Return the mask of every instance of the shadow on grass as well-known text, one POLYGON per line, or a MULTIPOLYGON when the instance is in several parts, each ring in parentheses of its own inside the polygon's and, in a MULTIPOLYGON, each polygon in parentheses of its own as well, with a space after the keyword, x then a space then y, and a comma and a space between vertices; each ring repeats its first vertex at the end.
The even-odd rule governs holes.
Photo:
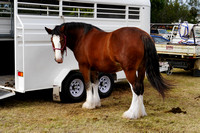
MULTIPOLYGON (((191 70, 187 70, 175 68, 172 70, 172 74, 171 75, 178 76, 191 77, 195 77, 193 75, 193 71, 191 70)), ((164 71, 163 74, 166 74, 164 71)), ((169 76, 170 76, 170 75, 169 74, 169 76)))
POLYGON ((0 102, 0 107, 14 107, 18 105, 19 104, 29 104, 35 102, 42 102, 40 103, 47 102, 53 102, 52 97, 52 89, 45 89, 47 90, 34 91, 23 93, 16 93, 16 95, 2 100, 0 102))
POLYGON ((129 83, 125 80, 122 81, 118 82, 117 81, 114 85, 114 91, 122 91, 130 89, 130 87, 129 83))
MULTIPOLYGON (((3 107, 15 107, 22 104, 27 104, 25 105, 31 104, 29 105, 36 103, 42 103, 49 102, 53 102, 52 93, 53 90, 51 89, 45 89, 47 90, 32 91, 24 93, 16 93, 16 95, 2 100, 0 100, 0 108, 3 107)), ((119 92, 127 90, 131 89, 130 88, 128 82, 124 81, 120 82, 118 82, 114 84, 114 89, 113 91, 119 92)), ((69 102, 67 103, 60 103, 63 104, 70 104, 73 102, 69 102)))

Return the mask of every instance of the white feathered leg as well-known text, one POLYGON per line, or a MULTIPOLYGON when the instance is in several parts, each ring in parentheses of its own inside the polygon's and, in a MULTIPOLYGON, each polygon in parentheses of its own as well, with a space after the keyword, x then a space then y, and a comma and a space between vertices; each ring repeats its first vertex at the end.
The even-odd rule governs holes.
POLYGON ((135 94, 135 93, 131 84, 129 83, 131 87, 131 90, 133 95, 131 105, 129 109, 125 112, 124 111, 123 117, 125 118, 132 119, 136 119, 147 115, 145 109, 143 102, 143 95, 139 95, 139 96, 135 94))
POLYGON ((93 84, 93 90, 94 94, 93 95, 95 107, 100 107, 101 105, 100 99, 98 91, 99 82, 95 82, 97 83, 93 84))
POLYGON ((94 109, 95 107, 95 105, 92 91, 92 85, 90 82, 89 87, 86 92, 86 101, 82 106, 82 108, 90 109, 94 109))
POLYGON ((94 109, 96 107, 100 107, 101 105, 100 99, 98 91, 98 82, 94 83, 96 84, 92 84, 90 83, 89 87, 86 92, 87 96, 86 98, 86 102, 83 104, 82 108, 90 109, 94 109), (92 89, 93 87, 93 91, 92 93, 92 89))

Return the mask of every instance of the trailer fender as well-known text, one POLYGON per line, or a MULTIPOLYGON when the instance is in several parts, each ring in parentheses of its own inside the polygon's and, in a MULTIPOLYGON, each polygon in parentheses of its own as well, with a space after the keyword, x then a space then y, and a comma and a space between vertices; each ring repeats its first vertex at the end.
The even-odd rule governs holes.
POLYGON ((60 102, 61 101, 60 96, 61 89, 62 85, 62 83, 65 78, 72 70, 70 69, 64 69, 60 71, 60 72, 54 80, 53 87, 53 100, 56 101, 60 102))

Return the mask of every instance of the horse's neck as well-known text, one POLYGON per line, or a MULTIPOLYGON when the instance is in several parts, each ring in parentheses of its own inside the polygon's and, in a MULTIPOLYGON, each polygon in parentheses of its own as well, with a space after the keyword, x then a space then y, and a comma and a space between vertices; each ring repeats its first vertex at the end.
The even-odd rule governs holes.
POLYGON ((68 44, 67 42, 67 47, 73 51, 74 51, 74 50, 77 46, 79 42, 79 39, 80 41, 84 34, 84 31, 80 30, 76 30, 74 31, 69 31, 67 35, 67 40, 68 44))

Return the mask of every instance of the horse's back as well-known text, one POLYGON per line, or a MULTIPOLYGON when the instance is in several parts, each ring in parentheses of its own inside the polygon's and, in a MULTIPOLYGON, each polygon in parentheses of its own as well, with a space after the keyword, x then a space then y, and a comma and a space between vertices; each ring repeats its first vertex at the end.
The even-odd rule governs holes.
POLYGON ((107 45, 109 43, 110 33, 105 32, 103 31, 99 31, 98 29, 94 29, 84 36, 80 42, 79 46, 76 51, 77 51, 75 55, 79 63, 79 64, 83 64, 88 65, 91 69, 95 69, 99 71, 107 72, 111 71, 114 72, 119 70, 119 68, 117 69, 114 61, 112 60, 111 59, 107 49, 108 48, 107 45), (108 66, 112 67, 109 69, 106 67, 108 66))
POLYGON ((132 65, 141 63, 142 58, 143 60, 144 52, 144 47, 143 43, 141 39, 141 36, 147 34, 141 30, 137 28, 131 27, 124 27, 126 28, 121 28, 115 31, 107 33, 102 31, 94 30, 86 35, 86 36, 82 42, 82 48, 80 48, 81 54, 80 58, 84 59, 84 64, 87 60, 89 66, 96 69, 100 71, 111 72, 115 72, 121 70, 125 66, 128 64, 132 64, 132 65))
POLYGON ((121 28, 113 32, 111 38, 110 37, 110 42, 109 51, 110 49, 113 57, 113 58, 119 62, 122 62, 126 64, 130 64, 130 62, 136 62, 143 59, 144 53, 144 45, 142 40, 142 36, 148 36, 148 34, 144 31, 134 27, 123 27, 125 28, 121 28))

